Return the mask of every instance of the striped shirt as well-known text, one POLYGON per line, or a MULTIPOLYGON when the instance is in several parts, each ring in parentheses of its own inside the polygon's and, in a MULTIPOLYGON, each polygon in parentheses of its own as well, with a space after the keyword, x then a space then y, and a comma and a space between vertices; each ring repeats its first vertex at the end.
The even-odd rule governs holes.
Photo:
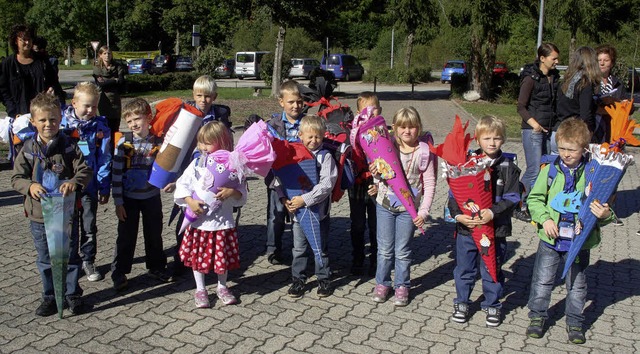
POLYGON ((141 138, 133 134, 133 142, 125 142, 124 136, 118 141, 113 159, 112 176, 112 195, 116 206, 125 204, 123 197, 140 200, 147 199, 160 194, 159 189, 148 183, 149 172, 155 159, 156 154, 159 147, 158 139, 150 133, 146 138, 141 138))

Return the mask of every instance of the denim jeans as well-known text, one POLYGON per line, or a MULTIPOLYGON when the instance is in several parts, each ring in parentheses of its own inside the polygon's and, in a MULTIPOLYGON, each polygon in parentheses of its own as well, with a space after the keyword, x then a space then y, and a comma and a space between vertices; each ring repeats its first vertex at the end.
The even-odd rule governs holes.
POLYGON ((526 169, 522 176, 521 181, 523 183, 525 190, 525 196, 527 195, 535 181, 540 170, 541 156, 549 153, 550 149, 550 133, 538 132, 534 132, 533 129, 522 129, 522 139, 526 163, 526 169))
POLYGON ((456 266, 454 270, 454 277, 457 297, 454 299, 454 303, 469 303, 471 294, 475 284, 478 271, 478 264, 480 269, 484 299, 481 304, 481 308, 485 309, 489 307, 499 308, 503 305, 499 301, 503 294, 504 276, 501 267, 506 257, 507 243, 504 237, 495 238, 494 241, 496 252, 496 262, 498 283, 494 282, 485 265, 474 241, 471 235, 466 235, 458 234, 456 238, 456 266))
POLYGON ((124 222, 118 221, 118 232, 113 263, 111 264, 112 279, 116 279, 131 272, 139 228, 140 214, 142 214, 143 233, 145 249, 145 260, 146 268, 150 270, 165 270, 167 261, 164 251, 162 239, 163 217, 161 199, 160 194, 147 199, 133 199, 124 197, 124 206, 127 216, 124 222))
POLYGON ((365 254, 365 232, 367 225, 369 234, 370 248, 371 255, 377 255, 377 241, 376 230, 377 226, 376 217, 376 203, 371 196, 367 194, 369 183, 354 184, 354 186, 348 190, 351 226, 350 232, 352 248, 352 256, 353 262, 361 264, 364 260, 365 254))
MULTIPOLYGON (((46 234, 44 224, 32 221, 30 221, 30 228, 37 254, 36 265, 42 280, 43 290, 42 295, 43 299, 53 299, 55 295, 54 290, 52 270, 46 234)), ((82 295, 82 290, 78 283, 81 266, 81 260, 78 254, 78 225, 77 218, 74 216, 71 236, 69 242, 69 255, 65 287, 65 297, 82 295)))
POLYGON ((411 217, 408 212, 394 213, 376 203, 377 213, 377 227, 378 249, 376 276, 376 283, 386 286, 391 286, 391 271, 393 266, 395 271, 395 282, 394 289, 401 286, 410 287, 410 277, 411 251, 410 244, 416 229, 411 217))
MULTIPOLYGON (((544 241, 540 241, 535 260, 532 277, 531 287, 531 291, 528 302, 529 314, 529 318, 540 318, 547 319, 548 315, 547 311, 550 303, 553 288, 558 267, 563 268, 565 263, 568 252, 558 252, 544 244, 544 241)), ((567 296, 565 302, 565 312, 567 325, 581 327, 584 320, 583 309, 586 301, 587 291, 587 284, 585 270, 589 264, 590 250, 581 250, 578 255, 567 274, 565 281, 567 292, 567 296)))
MULTIPOLYGON (((292 277, 306 281, 307 277, 306 272, 309 254, 312 254, 310 245, 299 223, 294 221, 292 229, 293 233, 292 268, 292 277)), ((330 221, 330 217, 326 216, 320 223, 320 241, 322 265, 314 259, 315 267, 315 274, 318 280, 329 278, 330 274, 328 251, 328 240, 330 221)))
POLYGON ((82 211, 80 222, 81 227, 80 230, 80 250, 83 261, 94 262, 97 251, 97 242, 96 235, 97 231, 96 222, 96 217, 98 206, 98 200, 96 196, 83 193, 81 197, 82 211))
POLYGON ((554 130, 551 134, 550 143, 550 147, 549 154, 558 155, 559 155, 559 153, 556 140, 556 133, 554 130))
POLYGON ((283 204, 279 200, 278 195, 273 189, 267 188, 267 195, 268 199, 267 210, 267 243, 266 241, 267 254, 276 254, 281 255, 282 251, 282 238, 285 228, 285 223, 286 211, 283 204))

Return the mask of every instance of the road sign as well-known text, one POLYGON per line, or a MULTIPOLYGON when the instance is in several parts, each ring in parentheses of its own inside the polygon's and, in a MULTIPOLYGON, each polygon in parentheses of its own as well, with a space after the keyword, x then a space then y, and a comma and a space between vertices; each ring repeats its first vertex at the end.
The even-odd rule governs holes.
POLYGON ((200 26, 198 25, 193 25, 192 32, 192 46, 194 47, 198 47, 200 44, 200 26))
POLYGON ((97 51, 98 47, 100 43, 99 41, 91 41, 91 44, 94 51, 97 51))

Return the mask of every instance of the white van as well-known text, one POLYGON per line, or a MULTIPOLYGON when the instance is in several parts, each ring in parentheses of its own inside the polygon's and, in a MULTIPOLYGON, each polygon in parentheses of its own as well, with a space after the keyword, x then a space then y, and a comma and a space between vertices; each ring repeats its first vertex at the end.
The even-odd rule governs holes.
POLYGON ((239 79, 243 79, 246 77, 254 77, 260 80, 260 63, 264 55, 271 52, 265 51, 255 51, 253 52, 236 52, 236 59, 235 74, 239 79))

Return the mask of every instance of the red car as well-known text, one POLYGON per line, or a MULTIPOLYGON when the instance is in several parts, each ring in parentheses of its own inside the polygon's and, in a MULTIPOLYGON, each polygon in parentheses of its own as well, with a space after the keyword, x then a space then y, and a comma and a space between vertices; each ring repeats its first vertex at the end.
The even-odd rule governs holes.
POLYGON ((503 76, 509 72, 509 70, 506 63, 504 62, 495 62, 493 70, 493 75, 503 78, 505 77, 503 76))

